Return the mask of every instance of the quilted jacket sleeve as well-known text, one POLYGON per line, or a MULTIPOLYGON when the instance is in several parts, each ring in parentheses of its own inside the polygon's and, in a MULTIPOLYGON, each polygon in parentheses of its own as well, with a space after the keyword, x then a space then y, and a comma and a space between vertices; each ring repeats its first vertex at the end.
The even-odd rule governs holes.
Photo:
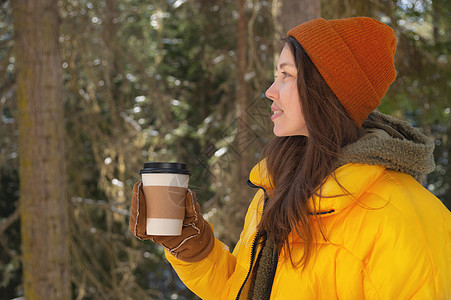
POLYGON ((245 219, 244 229, 241 233, 240 238, 232 254, 227 246, 217 239, 215 239, 214 248, 206 258, 199 262, 191 263, 184 262, 177 259, 169 253, 166 252, 166 257, 185 285, 198 296, 205 300, 234 299, 248 271, 249 266, 250 248, 250 244, 254 236, 256 228, 257 217, 261 209, 261 201, 263 198, 263 193, 258 191, 248 209, 245 219))
POLYGON ((206 258, 199 262, 191 263, 187 263, 177 259, 172 255, 166 252, 166 256, 168 260, 181 279, 187 287, 203 299, 220 299, 225 286, 229 278, 234 271, 236 263, 236 258, 230 252, 227 246, 217 239, 215 239, 215 244, 213 249, 206 258))

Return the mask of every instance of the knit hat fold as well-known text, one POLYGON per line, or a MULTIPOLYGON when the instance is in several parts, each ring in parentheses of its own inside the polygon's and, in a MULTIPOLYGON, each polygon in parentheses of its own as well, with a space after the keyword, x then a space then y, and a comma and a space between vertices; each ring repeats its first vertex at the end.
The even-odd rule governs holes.
POLYGON ((290 30, 286 35, 294 37, 301 44, 320 73, 355 123, 360 127, 371 111, 377 107, 396 76, 393 59, 396 47, 396 40, 393 30, 388 26, 374 19, 362 17, 333 20, 316 19, 302 24, 290 30))

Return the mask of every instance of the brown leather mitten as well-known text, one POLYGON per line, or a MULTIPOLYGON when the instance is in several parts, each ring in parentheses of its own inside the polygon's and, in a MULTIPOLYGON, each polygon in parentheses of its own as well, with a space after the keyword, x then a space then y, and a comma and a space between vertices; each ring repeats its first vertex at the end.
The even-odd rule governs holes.
POLYGON ((181 236, 152 236, 146 234, 146 203, 141 180, 133 186, 133 196, 131 202, 131 206, 129 226, 133 234, 138 238, 142 240, 150 239, 164 247, 169 252, 177 258, 186 262, 196 262, 201 260, 207 256, 213 248, 214 244, 214 236, 213 231, 208 222, 205 221, 200 212, 200 207, 196 200, 195 193, 188 189, 185 204, 185 215, 182 232, 181 236))

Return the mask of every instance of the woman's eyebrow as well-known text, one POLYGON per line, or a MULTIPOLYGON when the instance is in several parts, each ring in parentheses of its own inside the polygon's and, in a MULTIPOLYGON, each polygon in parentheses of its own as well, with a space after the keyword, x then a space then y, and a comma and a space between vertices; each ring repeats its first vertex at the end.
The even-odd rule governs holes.
MULTIPOLYGON (((282 68, 286 66, 293 67, 295 67, 295 65, 291 63, 281 63, 280 66, 280 68, 282 68)), ((278 70, 278 68, 276 65, 276 70, 278 70)))

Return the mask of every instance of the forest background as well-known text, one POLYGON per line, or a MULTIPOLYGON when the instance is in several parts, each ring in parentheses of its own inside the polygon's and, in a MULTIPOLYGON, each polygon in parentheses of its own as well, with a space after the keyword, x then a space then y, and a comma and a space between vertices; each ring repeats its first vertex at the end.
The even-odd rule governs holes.
POLYGON ((147 161, 177 161, 187 163, 191 171, 190 188, 196 192, 204 215, 215 227, 215 235, 233 249, 243 224, 243 218, 254 191, 246 185, 247 173, 259 159, 261 149, 271 139, 270 104, 263 94, 273 79, 275 62, 280 46, 280 39, 289 28, 315 17, 333 18, 369 16, 391 25, 399 41, 395 60, 398 76, 378 110, 406 120, 435 140, 436 169, 422 184, 451 208, 450 132, 451 128, 450 77, 450 2, 446 0, 277 0, 217 0, 91 0, 0 0, 0 299, 11 299, 24 296, 28 299, 197 299, 180 281, 167 262, 160 247, 134 238, 128 230, 129 201, 142 164, 147 161))

